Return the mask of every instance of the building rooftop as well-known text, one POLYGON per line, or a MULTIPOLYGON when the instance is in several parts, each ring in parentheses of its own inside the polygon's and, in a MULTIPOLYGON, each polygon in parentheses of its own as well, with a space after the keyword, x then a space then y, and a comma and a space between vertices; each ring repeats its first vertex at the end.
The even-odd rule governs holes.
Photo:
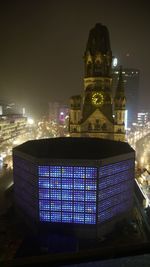
POLYGON ((100 159, 108 157, 116 156, 122 154, 129 153, 134 151, 128 143, 123 142, 97 138, 82 138, 62 137, 57 138, 51 138, 47 139, 31 140, 26 142, 14 148, 14 151, 19 151, 30 155, 38 158, 67 159, 100 159))

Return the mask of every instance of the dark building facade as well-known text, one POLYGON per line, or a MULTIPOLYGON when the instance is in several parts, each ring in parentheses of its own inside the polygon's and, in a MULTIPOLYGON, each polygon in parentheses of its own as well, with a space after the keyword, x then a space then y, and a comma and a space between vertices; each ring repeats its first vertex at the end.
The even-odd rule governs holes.
POLYGON ((74 96, 70 98, 70 116, 69 129, 71 137, 95 137, 107 139, 125 141, 125 129, 124 125, 125 117, 125 109, 126 101, 122 79, 121 68, 120 71, 118 85, 116 85, 116 94, 113 98, 112 89, 112 54, 109 37, 109 33, 107 27, 99 23, 97 23, 94 28, 90 31, 86 48, 84 55, 84 89, 81 95, 74 96))
POLYGON ((135 152, 127 143, 101 139, 97 138, 55 138, 51 139, 29 141, 13 149, 14 177, 14 192, 17 209, 32 226, 38 229, 44 227, 55 230, 62 229, 68 230, 81 237, 97 238, 111 231, 115 224, 122 219, 129 216, 132 209, 133 201, 134 162, 135 152))
MULTIPOLYGON (((128 127, 132 127, 132 123, 136 122, 137 121, 137 117, 139 100, 138 96, 139 94, 140 71, 138 69, 130 68, 123 68, 122 73, 123 79, 125 86, 126 105, 127 115, 127 121, 128 127)), ((119 70, 118 68, 114 68, 112 73, 113 79, 113 90, 115 93, 115 89, 118 83, 119 77, 119 70)))

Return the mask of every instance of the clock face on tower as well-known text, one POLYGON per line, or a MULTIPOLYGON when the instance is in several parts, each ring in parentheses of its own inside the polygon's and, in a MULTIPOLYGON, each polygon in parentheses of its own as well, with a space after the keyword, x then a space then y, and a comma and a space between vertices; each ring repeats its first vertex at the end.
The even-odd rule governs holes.
POLYGON ((92 99, 92 104, 96 106, 99 106, 103 104, 104 98, 102 93, 98 92, 94 93, 93 92, 92 99))

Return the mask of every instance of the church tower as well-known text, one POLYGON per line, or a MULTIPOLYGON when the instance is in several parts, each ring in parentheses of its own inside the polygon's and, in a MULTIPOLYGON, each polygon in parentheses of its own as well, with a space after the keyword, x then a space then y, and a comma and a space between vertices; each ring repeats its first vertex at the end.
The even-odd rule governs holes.
POLYGON ((114 140, 126 141, 125 140, 125 112, 126 100, 124 87, 124 83, 122 73, 122 67, 120 67, 119 74, 118 86, 117 87, 115 96, 114 101, 114 116, 115 120, 114 131, 114 140))
MULTIPOLYGON (((112 69, 112 54, 110 45, 109 34, 108 29, 103 24, 98 23, 90 32, 86 48, 84 55, 84 89, 82 95, 78 96, 74 96, 70 98, 70 118, 69 125, 70 135, 73 137, 97 137, 101 138, 115 140, 113 139, 119 140, 120 136, 121 135, 117 135, 119 129, 117 120, 116 125, 114 121, 113 110, 112 85, 111 67, 112 69)), ((117 109, 114 111, 117 112, 117 109)))

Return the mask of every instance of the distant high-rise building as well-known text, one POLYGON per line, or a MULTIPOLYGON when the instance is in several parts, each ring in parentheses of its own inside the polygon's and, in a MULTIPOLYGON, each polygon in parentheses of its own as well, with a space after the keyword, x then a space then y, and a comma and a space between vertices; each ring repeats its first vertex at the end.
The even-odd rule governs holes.
POLYGON ((116 223, 123 219, 130 217, 133 205, 134 162, 135 155, 134 150, 130 147, 128 143, 96 138, 57 138, 29 141, 13 149, 14 181, 14 194, 17 211, 24 215, 24 219, 35 229, 48 229, 48 232, 58 231, 62 230, 64 232, 68 231, 81 237, 90 238, 96 238, 108 233, 112 230, 116 223))
POLYGON ((67 106, 58 102, 49 102, 49 119, 57 123, 61 124, 65 124, 66 120, 68 116, 69 110, 67 106))
POLYGON ((144 111, 141 111, 143 112, 138 112, 137 115, 137 124, 140 126, 145 126, 150 120, 150 112, 146 111, 148 112, 144 111))
POLYGON ((112 93, 112 53, 110 45, 109 34, 107 27, 99 23, 90 31, 86 49, 84 55, 84 64, 85 68, 84 81, 84 90, 82 95, 73 96, 70 100, 70 120, 69 125, 70 135, 73 137, 97 137, 107 139, 125 141, 125 110, 126 100, 124 90, 124 86, 122 76, 122 72, 120 68, 119 75, 119 79, 116 91, 114 99, 112 93))
MULTIPOLYGON (((139 82, 140 72, 138 69, 128 68, 124 68, 122 71, 123 78, 125 86, 126 105, 126 108, 128 116, 128 127, 131 127, 133 122, 136 122, 138 109, 138 104, 139 82)), ((119 76, 119 70, 116 66, 116 68, 113 68, 112 72, 113 80, 113 90, 115 93, 115 89, 118 82, 119 76)))

